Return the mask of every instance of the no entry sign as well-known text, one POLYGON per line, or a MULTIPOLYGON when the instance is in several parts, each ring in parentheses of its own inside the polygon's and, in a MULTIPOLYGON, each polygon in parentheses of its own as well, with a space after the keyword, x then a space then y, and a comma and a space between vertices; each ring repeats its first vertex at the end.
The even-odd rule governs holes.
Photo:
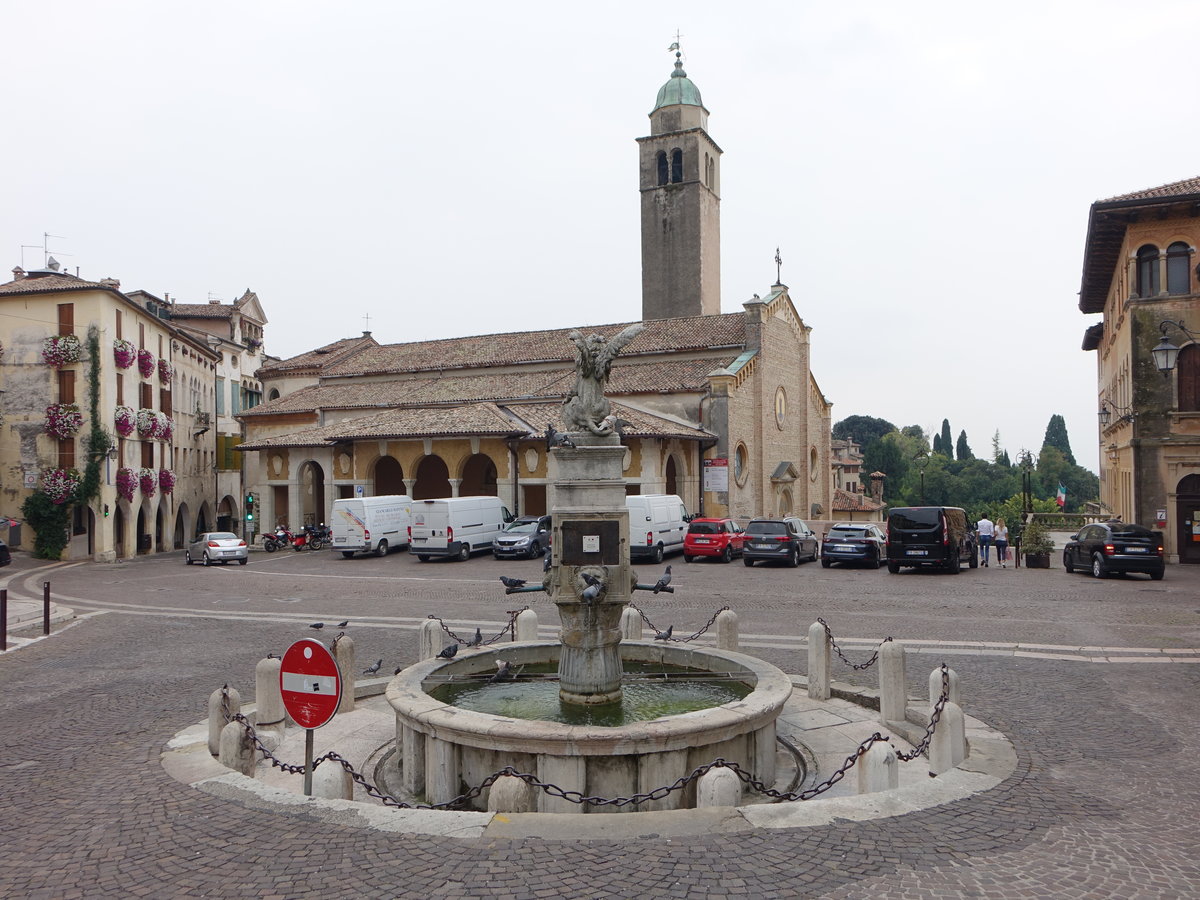
POLYGON ((314 639, 307 638, 294 642, 283 655, 280 671, 280 687, 285 710, 299 726, 308 729, 319 728, 332 719, 338 707, 342 689, 341 675, 334 657, 324 644, 314 639))

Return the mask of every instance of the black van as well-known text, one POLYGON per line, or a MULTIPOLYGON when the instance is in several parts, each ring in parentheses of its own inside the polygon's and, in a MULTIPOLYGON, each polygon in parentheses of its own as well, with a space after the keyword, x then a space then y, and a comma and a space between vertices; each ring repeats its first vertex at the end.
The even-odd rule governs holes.
POLYGON ((887 524, 887 563, 889 572, 896 575, 903 566, 915 567, 924 566, 943 568, 957 575, 964 560, 972 569, 978 566, 975 537, 964 509, 952 507, 905 507, 890 509, 887 524))

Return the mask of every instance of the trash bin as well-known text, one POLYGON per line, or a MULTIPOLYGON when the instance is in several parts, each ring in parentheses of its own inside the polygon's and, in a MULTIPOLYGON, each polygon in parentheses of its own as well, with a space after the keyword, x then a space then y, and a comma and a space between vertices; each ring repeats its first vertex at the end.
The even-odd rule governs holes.
POLYGON ((7 542, 10 548, 20 548, 22 537, 22 528, 21 523, 10 520, 8 530, 8 538, 7 542))

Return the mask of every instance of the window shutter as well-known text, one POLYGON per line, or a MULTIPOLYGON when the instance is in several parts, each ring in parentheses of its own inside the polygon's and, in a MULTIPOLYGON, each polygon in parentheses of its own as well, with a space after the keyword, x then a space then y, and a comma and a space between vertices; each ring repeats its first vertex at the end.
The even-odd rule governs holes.
POLYGON ((58 333, 61 335, 74 335, 73 307, 73 303, 57 304, 58 320, 58 333))
POLYGON ((116 405, 124 405, 124 378, 123 374, 119 373, 116 376, 116 405))
POLYGON ((74 438, 65 438, 58 441, 58 466, 61 468, 75 468, 75 442, 74 438))
POLYGON ((59 398, 59 404, 75 404, 75 372, 70 370, 59 370, 57 374, 58 378, 59 398))
POLYGON ((140 386, 140 404, 142 408, 153 409, 153 386, 149 383, 144 382, 140 386))
POLYGON ((1177 358, 1178 400, 1180 411, 1200 411, 1200 345, 1192 344, 1182 348, 1177 358))
POLYGON ((147 468, 154 468, 154 445, 152 441, 141 441, 141 466, 147 468))

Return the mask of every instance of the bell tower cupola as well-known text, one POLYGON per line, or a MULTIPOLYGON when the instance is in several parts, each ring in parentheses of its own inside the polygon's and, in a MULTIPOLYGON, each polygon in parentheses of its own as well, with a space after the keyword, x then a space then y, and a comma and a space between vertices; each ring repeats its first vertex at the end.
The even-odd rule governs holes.
POLYGON ((707 133, 708 111, 703 105, 699 89, 688 77, 676 46, 675 69, 658 93, 654 109, 650 112, 651 135, 639 139, 640 172, 643 320, 720 313, 720 245, 719 224, 720 158, 722 151, 707 133))

